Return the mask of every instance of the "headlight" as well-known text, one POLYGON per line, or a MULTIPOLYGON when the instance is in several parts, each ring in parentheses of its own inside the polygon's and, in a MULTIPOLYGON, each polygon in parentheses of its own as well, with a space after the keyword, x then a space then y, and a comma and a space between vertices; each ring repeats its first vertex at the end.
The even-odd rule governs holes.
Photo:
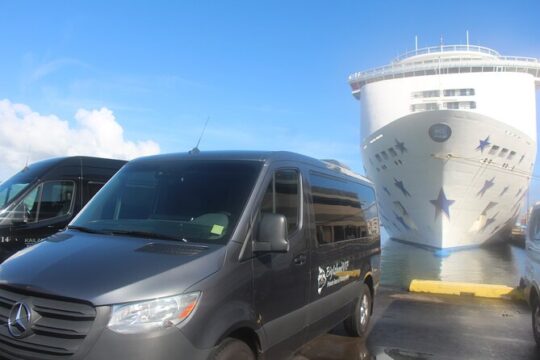
POLYGON ((114 305, 112 311, 112 316, 107 327, 116 332, 126 334, 131 334, 144 332, 171 327, 177 325, 188 317, 192 312, 196 306, 199 299, 200 292, 186 294, 136 303, 114 305))

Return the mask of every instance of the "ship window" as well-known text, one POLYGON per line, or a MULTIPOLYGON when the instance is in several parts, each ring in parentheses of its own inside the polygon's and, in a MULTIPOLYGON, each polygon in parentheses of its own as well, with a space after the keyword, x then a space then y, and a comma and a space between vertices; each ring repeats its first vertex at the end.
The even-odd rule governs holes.
POLYGON ((381 162, 382 160, 380 155, 378 154, 375 155, 375 156, 378 161, 381 162))
POLYGON ((476 103, 473 101, 469 101, 467 102, 460 102, 460 106, 459 104, 460 109, 475 109, 476 107, 476 103))
POLYGON ((505 148, 504 148, 500 151, 499 156, 499 157, 503 157, 506 156, 509 150, 505 148))
POLYGON ((449 109, 459 109, 459 102, 450 102, 446 103, 446 108, 449 109))
POLYGON ((439 97, 440 95, 440 91, 438 90, 429 90, 425 91, 421 91, 415 92, 413 94, 413 98, 422 98, 439 97))
POLYGON ((493 145, 490 150, 489 153, 491 155, 495 155, 499 149, 500 147, 496 145, 493 145))
POLYGON ((388 156, 386 152, 387 151, 382 151, 381 154, 384 159, 384 160, 388 160, 388 156))
POLYGON ((392 157, 396 157, 397 156, 397 152, 392 148, 389 148, 388 150, 390 154, 392 157))
POLYGON ((443 93, 444 93, 444 96, 471 96, 475 95, 475 89, 470 88, 466 88, 464 89, 445 89, 443 93))
POLYGON ((439 104, 435 103, 427 103, 423 104, 415 104, 411 105, 411 110, 414 112, 424 111, 437 110, 439 109, 439 104))
POLYGON ((515 151, 511 151, 508 156, 507 159, 510 160, 511 160, 515 157, 516 153, 515 151))

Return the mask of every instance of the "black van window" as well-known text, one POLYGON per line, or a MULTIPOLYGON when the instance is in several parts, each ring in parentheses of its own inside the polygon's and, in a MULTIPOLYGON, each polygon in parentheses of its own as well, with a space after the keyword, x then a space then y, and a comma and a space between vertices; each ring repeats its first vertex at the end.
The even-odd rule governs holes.
POLYGON ((83 199, 84 203, 85 204, 94 197, 95 194, 102 188, 105 183, 101 182, 97 182, 89 181, 86 186, 84 193, 83 199))
POLYGON ((268 187, 263 199, 261 210, 263 212, 280 214, 286 217, 288 225, 288 232, 291 233, 295 231, 298 227, 299 209, 300 200, 299 191, 299 178, 298 171, 290 169, 278 170, 273 174, 273 178, 268 187))
POLYGON ((30 223, 62 216, 69 214, 72 206, 74 186, 73 181, 50 181, 39 185, 30 191, 19 203, 15 208, 13 212, 13 221, 17 222, 21 221, 26 223, 30 223))
POLYGON ((44 182, 41 193, 38 217, 38 221, 44 220, 66 215, 70 212, 73 198, 74 184, 72 181, 56 181, 52 182, 44 182))
POLYGON ((37 221, 37 213, 39 206, 39 196, 42 186, 42 184, 33 188, 18 204, 13 211, 12 217, 12 221, 17 222, 32 223, 37 221))
POLYGON ((312 190, 312 197, 316 228, 317 239, 319 244, 326 244, 366 237, 374 234, 374 230, 378 224, 374 191, 370 187, 354 182, 322 175, 311 174, 310 178, 312 190))

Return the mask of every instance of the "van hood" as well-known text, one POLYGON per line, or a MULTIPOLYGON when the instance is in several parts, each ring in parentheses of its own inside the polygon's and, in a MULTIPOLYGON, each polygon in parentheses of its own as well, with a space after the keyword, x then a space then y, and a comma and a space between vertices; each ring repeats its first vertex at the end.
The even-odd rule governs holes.
POLYGON ((109 235, 84 234, 74 230, 69 230, 48 238, 44 241, 18 252, 0 265, 0 285, 7 285, 47 294, 88 301, 97 306, 125 303, 181 294, 191 286, 219 270, 223 263, 227 247, 216 245, 187 244, 168 241, 109 235))

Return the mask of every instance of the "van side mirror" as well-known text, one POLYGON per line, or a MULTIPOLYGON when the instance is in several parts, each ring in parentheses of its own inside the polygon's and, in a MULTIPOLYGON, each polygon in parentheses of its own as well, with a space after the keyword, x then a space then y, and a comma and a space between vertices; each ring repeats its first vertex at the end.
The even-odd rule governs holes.
POLYGON ((289 244, 287 238, 287 221, 284 215, 269 213, 262 213, 258 228, 257 237, 253 244, 253 252, 273 252, 284 253, 289 251, 289 244))

